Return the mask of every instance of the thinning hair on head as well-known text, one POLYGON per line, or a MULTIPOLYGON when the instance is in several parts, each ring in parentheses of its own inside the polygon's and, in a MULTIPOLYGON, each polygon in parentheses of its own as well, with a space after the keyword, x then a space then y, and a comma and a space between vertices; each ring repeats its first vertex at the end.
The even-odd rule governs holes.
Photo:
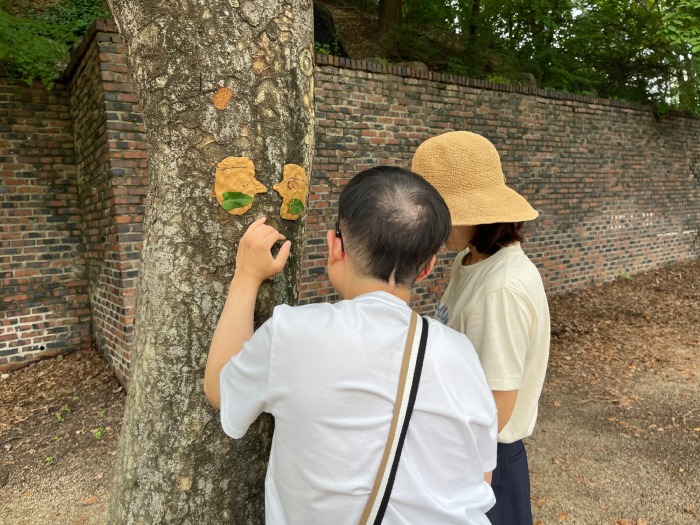
POLYGON ((411 287, 417 278, 447 239, 451 228, 450 214, 444 200, 433 186, 417 174, 401 168, 389 166, 378 166, 364 171, 353 177, 343 190, 339 199, 339 221, 346 252, 351 256, 359 276, 370 277, 401 287, 411 287))

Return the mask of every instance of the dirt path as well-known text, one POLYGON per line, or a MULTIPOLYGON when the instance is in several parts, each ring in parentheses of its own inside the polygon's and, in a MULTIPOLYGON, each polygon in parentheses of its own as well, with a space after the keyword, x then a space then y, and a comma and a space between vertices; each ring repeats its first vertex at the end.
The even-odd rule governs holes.
POLYGON ((551 301, 553 341, 548 375, 540 405, 540 420, 535 434, 529 441, 533 487, 533 505, 537 518, 546 523, 667 525, 700 523, 700 411, 696 405, 700 395, 700 309, 700 263, 694 262, 618 281, 603 288, 555 298, 551 301))
POLYGON ((86 349, 61 357, 40 362, 15 372, 0 381, 0 525, 101 525, 105 523, 106 502, 112 475, 112 466, 124 405, 125 394, 100 355, 94 349, 86 349))
MULTIPOLYGON (((696 408, 700 393, 700 310, 700 260, 616 282, 602 288, 551 298, 553 338, 550 366, 540 407, 540 417, 535 435, 528 441, 533 487, 532 491, 535 520, 541 524, 624 525, 682 525, 700 523, 700 409, 696 408)), ((104 525, 112 466, 125 396, 95 350, 81 350, 63 358, 44 361, 0 378, 0 525, 104 525)))

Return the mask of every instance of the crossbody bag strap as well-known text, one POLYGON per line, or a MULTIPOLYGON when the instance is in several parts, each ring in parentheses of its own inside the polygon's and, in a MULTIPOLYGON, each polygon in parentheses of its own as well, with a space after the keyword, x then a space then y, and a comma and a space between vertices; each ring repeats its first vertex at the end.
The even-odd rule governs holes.
POLYGON ((387 441, 384 452, 371 494, 360 520, 360 525, 378 525, 382 522, 389 500, 399 463, 401 452, 405 439, 416 398, 424 357, 428 333, 428 323, 426 319, 421 317, 422 322, 418 323, 418 314, 412 312, 410 325, 401 368, 393 416, 387 441))

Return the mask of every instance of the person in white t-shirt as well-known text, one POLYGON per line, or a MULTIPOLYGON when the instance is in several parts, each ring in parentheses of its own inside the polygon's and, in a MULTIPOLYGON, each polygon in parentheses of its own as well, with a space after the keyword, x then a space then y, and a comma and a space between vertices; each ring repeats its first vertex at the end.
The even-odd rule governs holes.
POLYGON ((486 138, 470 132, 453 131, 428 139, 419 146, 413 157, 412 170, 422 176, 435 187, 445 199, 451 213, 452 229, 445 247, 457 252, 450 280, 437 309, 437 317, 445 324, 465 334, 475 346, 498 409, 499 430, 498 460, 492 481, 497 504, 487 513, 492 525, 527 525, 532 523, 529 471, 523 439, 531 435, 537 419, 538 405, 548 362, 550 339, 550 321, 547 297, 540 274, 521 248, 523 221, 534 220, 538 214, 522 196, 506 186, 498 152, 486 138))
MULTIPOLYGON (((364 171, 352 178, 340 195, 337 227, 327 232, 329 278, 343 301, 293 307, 281 304, 258 330, 253 331, 253 312, 259 285, 282 269, 290 253, 290 242, 285 240, 275 258, 269 250, 285 238, 262 218, 253 222, 240 241, 228 297, 212 340, 205 375, 205 393, 213 405, 220 408, 223 430, 233 438, 241 438, 262 411, 274 415, 275 427, 265 485, 266 523, 278 525, 357 525, 368 501, 387 442, 411 314, 408 304, 413 284, 427 277, 450 230, 449 210, 437 191, 418 175, 400 168, 383 166, 364 171)), ((464 335, 433 320, 428 320, 428 334, 422 373, 383 524, 462 524, 489 525, 486 513, 496 500, 488 481, 496 462, 497 411, 473 346, 464 335)))

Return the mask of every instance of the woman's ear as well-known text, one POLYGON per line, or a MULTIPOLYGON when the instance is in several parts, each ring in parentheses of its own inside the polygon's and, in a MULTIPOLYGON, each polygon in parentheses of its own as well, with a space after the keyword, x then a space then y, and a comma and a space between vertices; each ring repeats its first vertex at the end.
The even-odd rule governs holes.
POLYGON ((431 259, 424 269, 423 270, 417 277, 415 281, 415 282, 419 282, 423 280, 430 274, 433 269, 437 259, 435 254, 433 255, 431 259))

